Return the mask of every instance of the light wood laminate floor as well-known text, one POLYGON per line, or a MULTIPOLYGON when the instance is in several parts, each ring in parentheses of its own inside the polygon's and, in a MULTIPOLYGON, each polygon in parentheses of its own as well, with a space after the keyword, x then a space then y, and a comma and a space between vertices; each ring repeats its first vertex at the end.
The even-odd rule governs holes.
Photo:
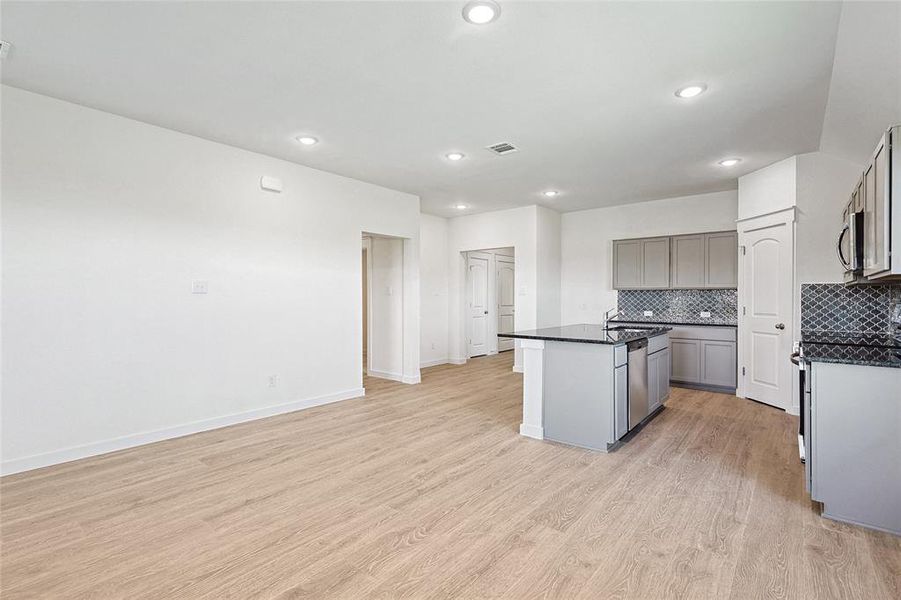
POLYGON ((894 537, 820 519, 805 494, 796 443, 796 420, 775 409, 724 395, 675 388, 667 409, 628 445, 608 455, 523 438, 517 434, 521 413, 521 376, 511 372, 512 353, 424 370, 422 385, 410 386, 367 378, 365 397, 2 479, 2 598, 563 598, 687 598, 887 599, 901 597, 901 541, 894 537))

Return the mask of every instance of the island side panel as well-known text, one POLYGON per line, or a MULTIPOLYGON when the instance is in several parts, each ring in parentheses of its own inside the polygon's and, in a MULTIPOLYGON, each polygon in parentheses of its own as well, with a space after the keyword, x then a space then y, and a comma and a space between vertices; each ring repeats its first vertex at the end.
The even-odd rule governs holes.
POLYGON ((607 444, 615 443, 614 422, 614 345, 546 341, 544 351, 544 437, 551 440, 607 452, 607 444))
POLYGON ((523 366, 523 420, 520 426, 520 434, 535 439, 544 439, 543 420, 544 366, 544 357, 545 341, 524 339, 521 342, 523 366))

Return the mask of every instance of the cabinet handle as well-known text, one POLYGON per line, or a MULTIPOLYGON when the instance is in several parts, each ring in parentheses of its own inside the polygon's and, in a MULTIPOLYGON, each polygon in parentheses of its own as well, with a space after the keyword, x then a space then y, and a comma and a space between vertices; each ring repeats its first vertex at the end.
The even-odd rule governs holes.
POLYGON ((785 324, 783 323, 777 323, 775 326, 776 329, 780 330, 784 330, 785 328, 785 324))

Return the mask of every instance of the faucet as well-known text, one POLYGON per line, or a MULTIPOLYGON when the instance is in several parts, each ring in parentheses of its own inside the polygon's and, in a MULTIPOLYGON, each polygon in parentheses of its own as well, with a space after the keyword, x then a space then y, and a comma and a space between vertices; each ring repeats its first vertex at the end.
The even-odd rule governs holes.
POLYGON ((619 316, 621 313, 617 306, 605 311, 603 325, 604 329, 608 329, 608 322, 613 319, 619 316), (609 314, 614 311, 615 311, 613 315, 609 314))

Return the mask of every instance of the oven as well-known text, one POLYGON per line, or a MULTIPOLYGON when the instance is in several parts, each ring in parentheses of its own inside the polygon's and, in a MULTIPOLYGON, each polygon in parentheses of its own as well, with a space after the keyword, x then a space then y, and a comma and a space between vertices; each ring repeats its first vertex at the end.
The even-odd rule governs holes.
POLYGON ((805 360, 803 354, 803 344, 797 351, 791 355, 791 362, 798 367, 799 381, 798 389, 799 423, 798 443, 800 460, 805 466, 805 488, 811 493, 811 453, 812 435, 811 378, 812 372, 810 368, 810 363, 805 360))

